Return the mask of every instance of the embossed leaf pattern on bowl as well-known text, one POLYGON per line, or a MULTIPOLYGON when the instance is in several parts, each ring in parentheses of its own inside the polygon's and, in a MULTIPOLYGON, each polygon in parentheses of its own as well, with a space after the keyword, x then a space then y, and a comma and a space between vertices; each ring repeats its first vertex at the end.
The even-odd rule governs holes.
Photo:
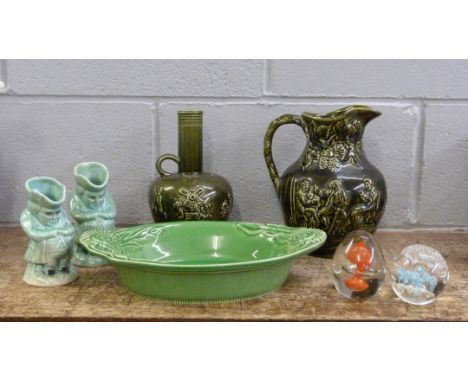
POLYGON ((103 255, 114 258, 128 260, 130 251, 141 248, 143 245, 145 238, 151 235, 154 236, 158 236, 166 227, 145 226, 134 230, 119 230, 115 231, 105 230, 94 230, 85 232, 79 240, 91 250, 95 251, 103 255))
POLYGON ((279 225, 269 225, 253 223, 238 223, 237 227, 242 231, 249 235, 262 235, 272 239, 279 245, 283 246, 287 252, 296 252, 306 247, 318 245, 326 239, 326 233, 318 229, 300 228, 295 228, 279 225))

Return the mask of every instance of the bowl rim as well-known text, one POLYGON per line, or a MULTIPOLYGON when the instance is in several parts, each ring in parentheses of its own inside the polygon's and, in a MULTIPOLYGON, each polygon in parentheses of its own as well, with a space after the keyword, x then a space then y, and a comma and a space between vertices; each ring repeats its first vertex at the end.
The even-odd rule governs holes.
MULTIPOLYGON (((310 253, 321 247, 325 243, 327 236, 325 231, 316 228, 296 227, 289 227, 285 225, 278 224, 232 221, 172 221, 174 222, 152 223, 128 227, 124 227, 113 230, 113 232, 155 226, 163 226, 197 224, 213 223, 222 225, 252 224, 267 227, 279 227, 291 229, 291 232, 297 231, 302 232, 308 231, 318 238, 309 244, 291 252, 281 255, 265 259, 251 260, 235 262, 214 263, 208 264, 166 264, 156 261, 151 261, 138 259, 122 258, 111 256, 91 248, 86 244, 81 241, 82 236, 79 241, 91 254, 103 257, 108 260, 113 264, 142 268, 149 270, 155 270, 171 272, 186 271, 231 271, 252 269, 260 267, 264 267, 271 266, 290 261, 297 257, 310 253)), ((85 232, 86 236, 91 236, 94 232, 98 232, 103 230, 92 230, 85 232)))

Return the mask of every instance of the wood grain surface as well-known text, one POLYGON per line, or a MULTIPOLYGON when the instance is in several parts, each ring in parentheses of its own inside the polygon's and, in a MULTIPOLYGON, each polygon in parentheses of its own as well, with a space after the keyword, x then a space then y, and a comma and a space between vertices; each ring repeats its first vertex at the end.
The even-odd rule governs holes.
POLYGON ((0 228, 0 320, 43 321, 111 321, 115 320, 176 321, 328 321, 358 320, 375 321, 468 321, 468 232, 424 231, 379 231, 377 235, 387 260, 396 255, 404 246, 415 243, 427 244, 439 250, 446 258, 450 273, 450 280, 441 297, 435 303, 422 307, 409 305, 399 300, 392 291, 388 278, 376 296, 366 300, 352 301, 339 296, 333 285, 330 270, 331 260, 308 256, 299 259, 295 262, 289 278, 282 288, 277 291, 262 297, 242 302, 206 305, 179 305, 162 302, 133 294, 120 285, 112 266, 96 269, 80 268, 80 276, 77 281, 64 287, 50 288, 39 288, 26 285, 22 280, 25 265, 23 257, 27 244, 27 238, 19 228, 0 228))

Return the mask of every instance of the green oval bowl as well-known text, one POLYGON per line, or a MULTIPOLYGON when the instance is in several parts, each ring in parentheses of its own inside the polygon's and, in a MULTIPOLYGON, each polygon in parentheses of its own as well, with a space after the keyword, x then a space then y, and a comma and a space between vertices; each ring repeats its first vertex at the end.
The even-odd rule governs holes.
POLYGON ((133 292, 159 299, 180 303, 214 303, 245 299, 264 294, 279 288, 286 280, 293 260, 302 255, 308 254, 320 247, 326 240, 326 232, 316 229, 289 227, 281 225, 214 221, 184 221, 144 225, 111 231, 101 230, 86 231, 80 238, 80 243, 91 253, 109 260, 116 268, 121 283, 133 292))

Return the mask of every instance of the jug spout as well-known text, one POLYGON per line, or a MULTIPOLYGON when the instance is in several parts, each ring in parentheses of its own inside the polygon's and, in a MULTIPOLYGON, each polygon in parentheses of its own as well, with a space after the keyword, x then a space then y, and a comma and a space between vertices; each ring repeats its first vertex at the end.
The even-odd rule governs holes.
POLYGON ((354 106, 349 106, 345 112, 346 115, 353 118, 357 118, 361 120, 363 124, 364 125, 365 125, 372 120, 381 115, 381 112, 378 111, 368 106, 362 105, 352 105, 354 106))

